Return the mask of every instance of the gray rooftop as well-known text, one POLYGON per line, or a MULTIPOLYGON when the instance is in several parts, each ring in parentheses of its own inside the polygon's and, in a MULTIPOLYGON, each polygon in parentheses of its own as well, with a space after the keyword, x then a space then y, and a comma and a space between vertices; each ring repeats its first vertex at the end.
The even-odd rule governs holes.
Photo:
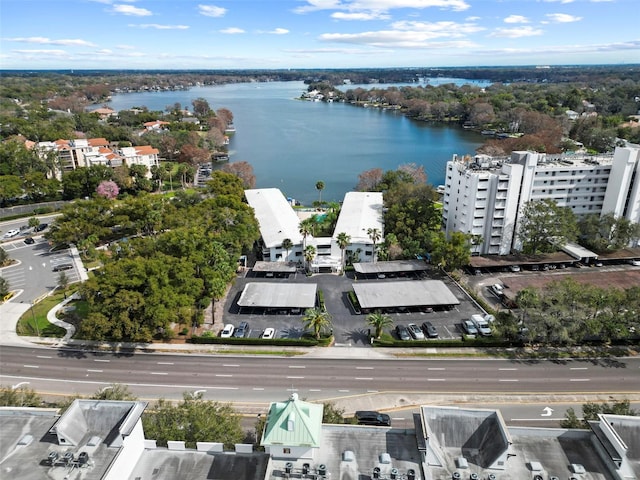
POLYGON ((357 273, 368 274, 393 273, 408 272, 415 272, 424 271, 429 269, 429 265, 421 260, 399 260, 395 261, 384 261, 361 263, 353 263, 354 268, 357 273))
POLYGON ((458 305, 460 302, 444 283, 438 280, 412 280, 414 281, 376 282, 361 282, 352 284, 360 306, 366 309, 421 306, 458 305))
POLYGON ((265 273, 269 272, 280 273, 295 273, 297 270, 296 264, 289 262, 276 262, 256 261, 255 265, 252 268, 254 272, 265 273))
POLYGON ((280 190, 276 188, 266 188, 264 189, 251 189, 245 190, 245 195, 249 204, 254 210, 255 216, 258 221, 262 238, 266 247, 269 248, 280 246, 283 240, 288 238, 296 245, 302 243, 302 237, 299 231, 299 227, 300 221, 297 215, 280 190))
POLYGON ((279 308, 314 308, 316 301, 316 296, 317 284, 307 284, 256 282, 251 282, 246 284, 237 303, 241 307, 279 308))
POLYGON ((191 450, 181 451, 172 451, 164 449, 150 449, 143 452, 134 469, 129 479, 178 480, 204 479, 211 480, 265 480, 269 458, 267 454, 258 452, 243 454, 232 452, 214 453, 191 450))

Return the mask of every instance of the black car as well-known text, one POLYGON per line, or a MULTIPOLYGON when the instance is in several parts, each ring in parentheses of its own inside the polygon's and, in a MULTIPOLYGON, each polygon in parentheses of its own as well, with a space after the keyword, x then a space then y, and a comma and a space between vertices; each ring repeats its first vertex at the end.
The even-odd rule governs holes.
POLYGON ((355 419, 359 425, 386 426, 391 426, 391 419, 389 415, 375 411, 355 411, 355 419))
POLYGON ((68 264, 59 264, 54 266, 53 269, 54 272, 58 272, 72 269, 74 265, 66 263, 68 264))
POLYGON ((396 334, 399 340, 408 341, 412 339, 412 338, 406 326, 402 325, 397 325, 395 331, 396 329, 396 334))
POLYGON ((233 334, 233 337, 239 338, 243 338, 249 335, 249 327, 248 322, 244 321, 242 321, 235 330, 233 334))
POLYGON ((40 232, 44 230, 48 227, 48 223, 41 223, 33 228, 34 232, 40 232))
POLYGON ((423 331, 425 335, 426 336, 430 338, 436 338, 439 336, 436 328, 431 322, 427 321, 421 325, 423 331))
POLYGON ((23 241, 25 242, 23 243, 30 245, 35 243, 35 240, 31 237, 26 237, 23 241))

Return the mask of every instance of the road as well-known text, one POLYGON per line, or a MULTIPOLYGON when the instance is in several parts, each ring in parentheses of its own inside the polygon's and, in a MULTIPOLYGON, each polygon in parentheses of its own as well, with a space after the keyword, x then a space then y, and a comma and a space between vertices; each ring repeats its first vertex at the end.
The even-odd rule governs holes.
POLYGON ((360 397, 374 398, 392 392, 396 395, 427 395, 454 400, 474 394, 486 394, 496 398, 518 395, 597 394, 622 398, 626 395, 640 395, 640 358, 553 361, 549 360, 461 359, 405 359, 296 357, 211 355, 187 354, 183 355, 139 353, 133 354, 97 353, 74 350, 4 346, 2 350, 0 382, 5 385, 28 381, 30 387, 40 392, 68 395, 76 393, 86 395, 112 383, 127 384, 135 395, 141 398, 180 398, 184 391, 206 390, 206 399, 228 402, 264 404, 287 397, 294 390, 307 400, 321 400, 360 397))

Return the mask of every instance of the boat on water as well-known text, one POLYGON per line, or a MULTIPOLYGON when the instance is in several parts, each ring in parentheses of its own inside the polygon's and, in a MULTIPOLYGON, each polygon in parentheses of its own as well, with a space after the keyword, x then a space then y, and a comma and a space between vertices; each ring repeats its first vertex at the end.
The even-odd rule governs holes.
POLYGON ((440 194, 444 194, 445 192, 445 185, 438 185, 436 188, 436 192, 440 194))

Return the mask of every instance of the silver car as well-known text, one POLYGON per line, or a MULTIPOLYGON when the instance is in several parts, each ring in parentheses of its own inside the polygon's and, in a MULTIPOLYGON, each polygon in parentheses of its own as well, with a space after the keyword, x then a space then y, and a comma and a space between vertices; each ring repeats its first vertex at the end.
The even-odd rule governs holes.
POLYGON ((420 328, 416 324, 410 323, 407 327, 412 338, 416 340, 424 340, 425 338, 424 334, 420 328))

